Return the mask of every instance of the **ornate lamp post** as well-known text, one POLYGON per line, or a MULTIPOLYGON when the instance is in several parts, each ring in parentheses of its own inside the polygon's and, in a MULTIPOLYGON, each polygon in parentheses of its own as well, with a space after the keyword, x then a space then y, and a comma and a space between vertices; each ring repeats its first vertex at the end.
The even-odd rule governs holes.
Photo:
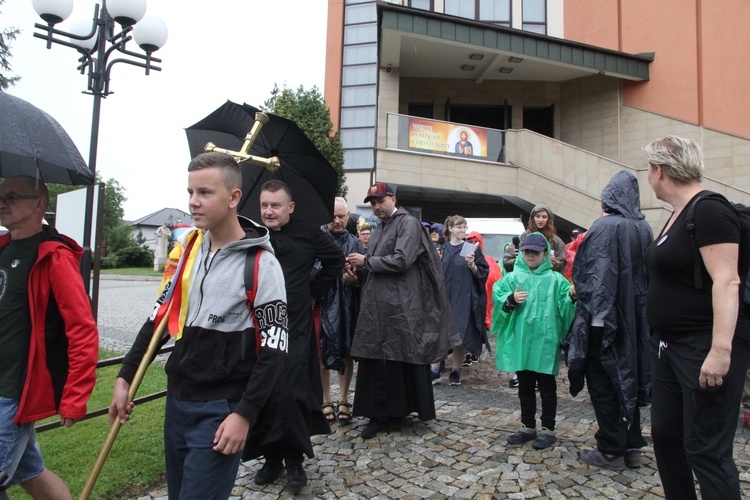
MULTIPOLYGON (((34 37, 46 40, 48 49, 57 44, 76 49, 81 55, 77 69, 88 77, 87 93, 94 96, 89 157, 89 167, 95 175, 97 155, 101 100, 110 94, 110 75, 112 66, 118 63, 124 63, 146 69, 144 74, 149 75, 151 70, 162 70, 154 63, 161 63, 160 59, 153 57, 153 53, 165 44, 167 37, 167 27, 161 19, 144 16, 146 9, 146 0, 103 0, 101 8, 96 4, 92 21, 72 23, 69 32, 55 28, 56 24, 66 19, 72 12, 74 0, 32 0, 33 8, 47 24, 35 24, 34 37), (133 39, 143 52, 132 51, 125 47, 133 39), (109 58, 116 54, 116 58, 109 58)), ((91 240, 91 228, 93 217, 93 185, 87 188, 83 242, 84 256, 81 267, 87 294, 89 290, 89 277, 92 263, 91 240)), ((92 295, 92 308, 96 317, 98 289, 98 259, 96 259, 94 270, 94 289, 92 295)))

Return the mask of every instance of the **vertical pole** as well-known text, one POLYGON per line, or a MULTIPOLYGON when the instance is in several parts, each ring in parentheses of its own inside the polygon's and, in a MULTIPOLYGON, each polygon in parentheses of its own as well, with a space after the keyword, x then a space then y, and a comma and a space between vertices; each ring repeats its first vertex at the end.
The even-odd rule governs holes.
MULTIPOLYGON (((81 273, 83 278, 85 290, 89 295, 92 264, 92 230, 94 195, 95 184, 87 187, 84 224, 83 245, 84 254, 81 263, 81 273)), ((94 101, 93 108, 90 145, 89 158, 89 167, 94 175, 96 175, 96 165, 101 102, 102 97, 100 93, 94 92, 93 97, 94 101)), ((95 319, 97 316, 97 311, 92 311, 95 319)))

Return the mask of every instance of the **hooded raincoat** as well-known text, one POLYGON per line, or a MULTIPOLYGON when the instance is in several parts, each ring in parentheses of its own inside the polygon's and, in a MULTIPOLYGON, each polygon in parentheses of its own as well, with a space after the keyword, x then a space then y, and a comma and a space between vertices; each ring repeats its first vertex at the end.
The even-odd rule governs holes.
MULTIPOLYGON (((486 254, 485 253, 484 257, 489 267, 489 274, 488 274, 485 286, 486 292, 486 303, 485 324, 486 330, 490 330, 492 322, 493 305, 492 300, 492 288, 497 281, 502 277, 502 271, 497 261, 492 257, 486 254)), ((484 251, 483 238, 481 234, 477 232, 471 232, 466 235, 467 241, 474 239, 476 239, 480 250, 484 251)))
POLYGON ((365 264, 366 276, 362 289, 362 303, 366 306, 361 308, 351 351, 352 357, 426 365, 443 358, 448 350, 461 343, 446 292, 440 261, 428 234, 417 219, 413 218, 404 208, 398 208, 387 220, 372 232, 365 264))
POLYGON ((653 238, 651 229, 640 209, 639 192, 637 180, 630 172, 619 171, 602 191, 602 208, 609 214, 600 218, 591 226, 577 252, 572 273, 578 298, 577 311, 565 343, 571 394, 575 396, 583 389, 592 320, 603 321, 603 337, 600 357, 603 366, 610 378, 620 401, 621 417, 630 422, 636 405, 646 405, 650 400, 650 368, 648 347, 650 335, 646 314, 646 293, 648 282, 644 255, 653 238))
MULTIPOLYGON (((565 249, 566 245, 557 235, 553 235, 553 239, 550 243, 550 250, 553 251, 557 262, 553 269, 559 272, 563 272, 565 268, 565 262, 566 258, 565 249)), ((504 252, 503 261, 503 265, 506 270, 512 270, 517 257, 515 253, 515 249, 513 245, 507 245, 504 252)), ((542 211, 546 211, 549 217, 549 222, 554 223, 554 214, 548 205, 542 203, 533 207, 530 213, 529 220, 533 220, 536 213, 542 211)), ((520 241, 522 242, 526 236, 534 231, 528 229, 520 235, 520 241)))
MULTIPOLYGON (((345 367, 343 359, 350 357, 351 345, 360 305, 360 286, 349 286, 345 282, 340 272, 328 290, 326 301, 320 306, 321 338, 321 361, 325 369, 334 370, 340 373, 344 372, 345 367)), ((326 225, 322 225, 320 230, 340 248, 344 256, 354 253, 363 253, 364 249, 359 239, 347 231, 343 233, 332 233, 326 225)))
POLYGON ((560 359, 560 342, 564 339, 574 315, 575 306, 569 294, 571 285, 561 274, 552 270, 549 252, 542 263, 535 270, 530 270, 522 255, 515 263, 514 271, 505 275, 493 288, 494 313, 491 333, 498 335, 496 346, 496 365, 499 371, 508 372, 528 370, 543 374, 558 375, 560 359), (526 302, 512 307, 504 307, 507 297, 515 292, 516 288, 529 293, 526 302))

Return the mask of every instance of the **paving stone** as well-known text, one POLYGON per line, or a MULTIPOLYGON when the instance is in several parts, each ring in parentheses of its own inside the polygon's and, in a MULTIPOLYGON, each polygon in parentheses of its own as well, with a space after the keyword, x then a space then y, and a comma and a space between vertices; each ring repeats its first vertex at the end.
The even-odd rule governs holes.
MULTIPOLYGON (((521 425, 517 391, 506 386, 509 375, 496 372, 492 362, 482 362, 470 368, 459 387, 434 385, 437 416, 435 421, 421 422, 412 417, 365 442, 359 436, 367 420, 357 418, 348 426, 334 425, 332 435, 312 437, 316 458, 306 461, 306 469, 310 483, 294 498, 353 499, 399 499, 403 500, 459 498, 495 500, 537 498, 561 499, 576 498, 615 500, 629 498, 652 500, 664 498, 651 446, 644 449, 643 467, 637 470, 611 471, 588 466, 580 460, 580 450, 595 448, 594 435, 597 429, 594 413, 585 390, 575 399, 568 394, 566 376, 558 376, 558 418, 556 428, 559 440, 553 447, 538 452, 529 445, 509 446, 505 439, 521 425)), ((251 481, 262 463, 250 461, 241 465, 233 493, 237 498, 250 499, 293 498, 283 478, 272 484, 259 487, 251 481)), ((739 470, 743 497, 750 498, 750 433, 739 425, 735 439, 735 455, 739 470)), ((137 500, 165 499, 166 489, 162 486, 137 500)), ((647 408, 642 410, 644 434, 650 444, 650 416, 647 408)))

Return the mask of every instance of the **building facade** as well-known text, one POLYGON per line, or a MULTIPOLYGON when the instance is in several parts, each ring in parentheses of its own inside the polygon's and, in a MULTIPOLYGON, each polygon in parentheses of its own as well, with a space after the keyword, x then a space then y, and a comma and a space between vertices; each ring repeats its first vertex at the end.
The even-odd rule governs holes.
POLYGON ((600 214, 600 191, 617 170, 629 169, 640 179, 643 209, 655 230, 659 230, 670 214, 647 186, 644 146, 653 139, 670 133, 693 138, 703 147, 707 171, 706 187, 723 193, 733 200, 750 204, 750 106, 743 88, 750 75, 750 68, 741 59, 750 34, 741 24, 750 17, 750 3, 739 0, 712 2, 705 0, 447 0, 329 0, 325 98, 335 124, 341 131, 352 210, 366 210, 358 196, 375 180, 395 185, 399 201, 427 220, 440 220, 454 212, 471 217, 527 216, 533 204, 549 203, 564 234, 574 226, 588 227, 600 214))

